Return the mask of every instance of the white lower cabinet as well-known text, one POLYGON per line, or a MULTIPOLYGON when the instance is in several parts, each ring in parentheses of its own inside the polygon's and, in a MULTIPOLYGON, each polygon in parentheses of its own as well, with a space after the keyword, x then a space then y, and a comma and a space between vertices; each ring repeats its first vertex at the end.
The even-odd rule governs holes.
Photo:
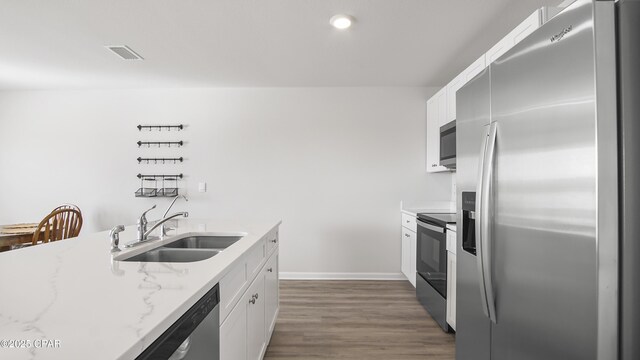
POLYGON ((265 313, 267 334, 267 338, 269 338, 274 329, 278 313, 279 303, 279 268, 278 253, 274 253, 270 258, 264 268, 265 278, 265 313))
POLYGON ((457 304, 456 289, 457 275, 456 271, 457 267, 456 238, 456 232, 449 229, 446 232, 447 263, 447 284, 446 319, 447 322, 454 331, 456 328, 456 308, 457 304))
POLYGON ((448 252, 447 280, 447 299, 446 318, 447 322, 451 327, 454 331, 456 328, 456 281, 457 277, 456 272, 457 261, 455 253, 448 252))
POLYGON ((229 315, 221 326, 220 329, 220 359, 237 360, 247 360, 247 308, 243 303, 236 307, 229 315))
MULTIPOLYGON (((220 326, 220 360, 259 360, 263 358, 274 328, 279 306, 278 246, 270 246, 271 252, 265 262, 263 258, 254 278, 248 280, 250 284, 235 304, 223 304, 223 308, 228 307, 232 308, 220 326)), ((238 266, 231 271, 244 271, 251 273, 251 264, 256 262, 257 256, 263 248, 262 244, 249 252, 246 261, 247 266, 238 266)), ((223 279, 237 279, 236 274, 230 272, 223 279)), ((221 299, 229 298, 234 299, 233 295, 226 297, 221 294, 221 299)), ((266 241, 273 241, 272 237, 266 241)), ((229 288, 236 289, 230 285, 229 288)))
POLYGON ((410 276, 410 255, 411 251, 410 244, 411 241, 408 234, 406 229, 402 227, 401 248, 402 248, 401 253, 401 271, 409 280, 410 276))
POLYGON ((245 294, 243 298, 244 304, 238 304, 246 306, 247 320, 247 360, 261 360, 266 346, 266 339, 265 298, 266 298, 264 290, 265 280, 264 274, 259 274, 245 294))
POLYGON ((402 213, 402 218, 403 220, 401 230, 402 228, 401 241, 401 271, 415 288, 416 284, 416 272, 417 250, 417 243, 415 227, 416 222, 415 217, 411 217, 412 220, 409 220, 410 216, 402 213))

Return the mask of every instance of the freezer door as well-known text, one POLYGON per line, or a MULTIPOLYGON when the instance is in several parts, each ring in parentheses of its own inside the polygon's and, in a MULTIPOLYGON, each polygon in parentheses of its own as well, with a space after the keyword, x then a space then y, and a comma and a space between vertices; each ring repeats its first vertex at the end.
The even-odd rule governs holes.
MULTIPOLYGON (((492 258, 490 274, 495 298, 496 323, 492 325, 491 356, 492 360, 584 360, 610 358, 598 356, 599 296, 599 287, 598 218, 598 165, 606 166, 599 159, 599 131, 596 92, 596 66, 594 42, 594 2, 579 0, 498 59, 491 67, 491 116, 496 128, 495 156, 490 160, 494 176, 491 199, 494 216, 488 245, 492 258)), ((615 131, 615 112, 606 120, 614 122, 610 131, 615 131)), ((616 164, 615 151, 606 161, 616 164)), ((607 201, 615 206, 615 196, 607 201)), ((609 145, 615 148, 615 136, 609 145)))
POLYGON ((458 223, 457 240, 457 278, 456 289, 457 293, 456 316, 456 360, 490 360, 490 321, 484 314, 482 307, 481 294, 481 280, 477 262, 477 255, 463 248, 463 239, 469 236, 475 236, 475 224, 467 224, 471 219, 464 220, 462 210, 463 192, 475 195, 478 179, 480 154, 483 141, 487 136, 487 132, 490 121, 490 77, 489 68, 485 70, 457 92, 457 167, 456 178, 458 219, 463 219, 458 223))

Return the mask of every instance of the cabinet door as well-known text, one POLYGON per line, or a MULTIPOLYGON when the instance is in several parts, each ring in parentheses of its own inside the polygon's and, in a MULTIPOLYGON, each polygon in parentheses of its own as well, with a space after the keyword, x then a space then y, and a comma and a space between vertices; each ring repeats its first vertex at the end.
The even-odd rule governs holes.
POLYGON ((486 53, 486 59, 487 65, 489 65, 534 31, 540 27, 542 18, 540 10, 537 10, 533 13, 506 36, 486 53))
POLYGON ((265 280, 264 274, 260 273, 246 292, 243 298, 243 301, 246 307, 247 327, 247 360, 260 360, 266 347, 265 318, 265 294, 264 290, 265 280))
MULTIPOLYGON (((447 86, 440 91, 440 92, 436 94, 438 103, 438 120, 439 126, 442 126, 449 122, 447 118, 447 112, 448 108, 447 99, 448 101, 447 94, 447 86)), ((439 128, 438 133, 439 135, 439 128)))
POLYGON ((409 246, 410 250, 409 254, 410 258, 409 265, 410 263, 409 274, 409 280, 414 287, 416 287, 416 283, 417 261, 417 246, 416 233, 410 232, 410 239, 409 246))
POLYGON ((486 60, 488 65, 492 63, 509 50, 515 45, 513 35, 509 33, 506 37, 501 40, 490 49, 486 54, 486 60))
POLYGON ((468 67, 465 71, 465 84, 471 80, 485 69, 487 65, 486 61, 486 57, 483 53, 483 55, 468 67))
POLYGON ((456 255, 450 252, 448 253, 447 276, 447 292, 446 315, 447 322, 455 331, 456 327, 456 283, 457 279, 456 272, 456 255))
POLYGON ((426 172, 436 172, 449 171, 446 167, 439 165, 439 157, 440 145, 439 141, 440 137, 440 114, 446 114, 446 107, 441 109, 442 102, 446 106, 446 88, 444 88, 430 99, 427 102, 426 136, 426 172))
POLYGON ((279 304, 279 267, 278 250, 276 250, 264 266, 265 284, 265 299, 266 333, 266 337, 268 340, 275 326, 279 304))
POLYGON ((457 277, 457 256, 453 254, 452 266, 451 271, 452 277, 451 275, 452 283, 452 289, 451 294, 452 292, 451 301, 452 307, 451 311, 452 313, 451 317, 452 321, 451 325, 455 331, 456 327, 457 307, 457 293, 456 289, 457 277))
POLYGON ((401 246, 402 250, 401 257, 401 270, 408 280, 410 279, 410 236, 407 229, 403 227, 401 237, 401 246))
MULTIPOLYGON (((467 81, 466 74, 466 70, 460 74, 450 82, 447 86, 447 97, 446 101, 447 107, 447 115, 445 119, 445 123, 456 120, 456 92, 465 85, 467 81)), ((445 124, 441 124, 441 126, 445 124)))
POLYGON ((231 311, 220 327, 220 360, 247 360, 247 308, 243 301, 241 302, 231 311))
POLYGON ((234 308, 243 295, 244 290, 248 284, 249 279, 246 269, 246 261, 244 255, 228 272, 220 281, 220 319, 221 323, 225 321, 227 317, 234 308))
POLYGON ((540 10, 537 10, 526 19, 512 31, 513 35, 513 41, 514 45, 517 44, 541 26, 541 14, 540 10))

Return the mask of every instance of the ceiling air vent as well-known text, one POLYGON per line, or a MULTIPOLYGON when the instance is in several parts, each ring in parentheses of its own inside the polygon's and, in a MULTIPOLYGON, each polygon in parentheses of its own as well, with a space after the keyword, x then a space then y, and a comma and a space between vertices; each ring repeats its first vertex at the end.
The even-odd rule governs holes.
POLYGON ((106 46, 106 47, 121 58, 125 60, 143 60, 143 58, 126 45, 120 45, 116 46, 106 46))

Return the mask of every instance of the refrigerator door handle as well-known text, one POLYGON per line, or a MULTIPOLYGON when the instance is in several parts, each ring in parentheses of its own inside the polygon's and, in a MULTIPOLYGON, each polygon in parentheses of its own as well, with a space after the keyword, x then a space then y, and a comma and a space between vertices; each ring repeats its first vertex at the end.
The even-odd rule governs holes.
POLYGON ((481 200, 480 206, 482 217, 478 222, 480 223, 481 237, 480 241, 482 249, 481 255, 482 259, 482 270, 485 287, 486 303, 487 315, 493 323, 497 323, 496 315, 494 289, 492 278, 492 228, 491 224, 493 217, 492 190, 497 134, 497 123, 493 122, 490 126, 487 142, 485 157, 483 162, 481 200))
POLYGON ((483 186, 487 146, 489 134, 490 133, 486 132, 481 146, 478 170, 478 177, 476 193, 475 227, 476 242, 477 252, 476 259, 479 278, 479 282, 481 299, 481 306, 486 316, 489 317, 488 305, 487 301, 485 276, 483 262, 484 258, 483 233, 482 222, 484 217, 483 208, 483 202, 484 198, 483 194, 484 184, 483 186))

